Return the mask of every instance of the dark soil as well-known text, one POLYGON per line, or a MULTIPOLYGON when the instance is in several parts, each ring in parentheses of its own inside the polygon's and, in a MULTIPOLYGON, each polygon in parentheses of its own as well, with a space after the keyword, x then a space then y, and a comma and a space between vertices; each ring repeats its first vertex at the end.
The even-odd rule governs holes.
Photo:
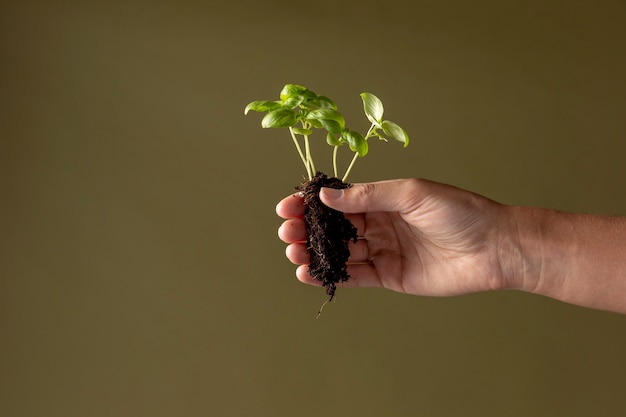
POLYGON ((306 207, 304 217, 308 234, 307 245, 310 256, 309 273, 313 278, 322 282, 330 301, 334 298, 337 283, 346 281, 350 278, 347 271, 347 262, 350 254, 348 246, 350 241, 357 242, 357 231, 353 224, 346 218, 343 213, 328 207, 322 203, 319 197, 319 192, 322 187, 341 189, 349 188, 351 185, 333 177, 328 177, 319 171, 312 180, 308 180, 295 188, 303 194, 306 207))

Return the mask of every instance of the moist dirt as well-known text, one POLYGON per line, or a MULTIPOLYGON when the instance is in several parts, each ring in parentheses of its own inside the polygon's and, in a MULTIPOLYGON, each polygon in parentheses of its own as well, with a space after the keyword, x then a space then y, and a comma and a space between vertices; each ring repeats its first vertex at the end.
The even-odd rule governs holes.
POLYGON ((350 241, 357 243, 357 231, 353 224, 346 218, 342 212, 332 209, 322 203, 319 197, 320 188, 325 187, 340 189, 348 188, 352 185, 334 177, 330 177, 319 171, 313 178, 302 183, 295 188, 302 193, 306 207, 304 216, 307 232, 307 247, 310 254, 309 274, 323 284, 329 297, 328 301, 332 301, 335 295, 337 284, 348 280, 347 264, 350 253, 348 245, 350 241))

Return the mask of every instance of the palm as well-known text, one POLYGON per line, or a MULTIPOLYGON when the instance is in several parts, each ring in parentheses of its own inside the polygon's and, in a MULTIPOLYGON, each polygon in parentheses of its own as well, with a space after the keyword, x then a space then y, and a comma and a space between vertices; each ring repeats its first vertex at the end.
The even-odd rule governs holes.
POLYGON ((449 295, 482 290, 489 282, 488 278, 498 274, 493 267, 491 248, 485 246, 486 236, 491 231, 478 213, 485 213, 463 203, 458 206, 440 203, 431 207, 405 214, 382 212, 365 214, 365 236, 370 262, 361 266, 355 265, 354 277, 363 276, 379 280, 379 285, 392 290, 413 294, 434 295, 449 295))

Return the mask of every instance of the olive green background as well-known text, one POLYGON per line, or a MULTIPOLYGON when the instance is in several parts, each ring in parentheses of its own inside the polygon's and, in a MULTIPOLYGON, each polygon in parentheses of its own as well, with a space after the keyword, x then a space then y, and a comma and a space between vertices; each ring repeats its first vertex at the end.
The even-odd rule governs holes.
MULTIPOLYGON (((134 1, 2 2, 0 12, 0 416, 76 416, 593 416, 626 414, 626 316, 580 308, 537 296, 510 291, 437 299, 408 296, 381 290, 341 290, 319 321, 314 318, 325 297, 322 290, 300 284, 276 234, 275 204, 301 180, 304 171, 286 131, 260 129, 260 114, 243 115, 243 108, 251 100, 275 99, 284 83, 299 83, 336 100, 353 128, 367 128, 358 94, 367 90, 382 98, 389 118, 403 125, 413 138, 410 148, 377 142, 355 168, 351 181, 370 181, 401 177, 423 177, 467 188, 504 203, 626 216, 625 172, 626 134, 626 3, 622 1, 339 1, 142 2, 134 1)), ((329 170, 330 150, 317 148, 317 164, 329 170)))

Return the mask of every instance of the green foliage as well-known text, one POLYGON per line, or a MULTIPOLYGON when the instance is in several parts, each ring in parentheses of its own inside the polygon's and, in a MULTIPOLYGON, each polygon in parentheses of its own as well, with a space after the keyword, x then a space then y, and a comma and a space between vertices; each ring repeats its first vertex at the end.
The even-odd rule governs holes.
POLYGON ((338 177, 337 166, 337 149, 345 144, 354 152, 354 156, 342 179, 345 181, 357 158, 366 156, 369 150, 368 139, 374 137, 387 141, 391 139, 403 143, 405 148, 409 143, 409 137, 406 131, 396 123, 383 119, 384 109, 381 99, 370 93, 361 93, 366 118, 371 122, 371 126, 365 135, 349 129, 346 125, 345 118, 338 110, 335 102, 325 96, 318 95, 305 87, 294 84, 288 84, 283 87, 277 101, 253 101, 246 106, 244 111, 246 115, 251 111, 266 113, 261 122, 262 128, 288 128, 293 141, 307 171, 310 180, 315 173, 315 167, 309 145, 309 138, 313 133, 317 129, 326 131, 326 142, 333 147, 333 159, 334 175, 338 177), (304 152, 300 143, 297 136, 302 136, 304 143, 304 152))

